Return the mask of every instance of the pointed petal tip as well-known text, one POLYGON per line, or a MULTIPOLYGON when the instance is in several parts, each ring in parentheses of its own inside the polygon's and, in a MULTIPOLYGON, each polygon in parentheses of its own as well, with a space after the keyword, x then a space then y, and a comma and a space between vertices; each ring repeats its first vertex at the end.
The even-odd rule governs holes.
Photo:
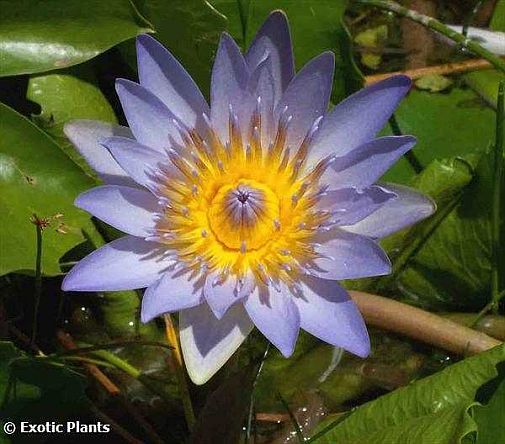
POLYGON ((394 75, 386 79, 376 83, 376 85, 381 85, 384 87, 402 87, 407 89, 407 90, 411 88, 412 84, 412 80, 409 76, 402 74, 397 74, 399 75, 394 75))
POLYGON ((117 93, 119 91, 117 90, 126 89, 130 86, 130 85, 136 83, 132 81, 124 78, 117 78, 115 81, 115 88, 117 93))
MULTIPOLYGON (((267 27, 272 26, 279 30, 281 27, 287 29, 289 34, 289 20, 286 12, 280 9, 275 9, 267 16, 260 29, 264 29, 267 27)), ((283 30, 278 31, 282 32, 283 30)))
POLYGON ((231 35, 231 34, 226 31, 222 31, 224 32, 221 32, 220 37, 219 46, 226 44, 232 44, 236 45, 236 43, 234 39, 231 35))
POLYGON ((61 289, 65 292, 74 291, 70 276, 70 271, 64 278, 61 285, 61 289))
POLYGON ((138 46, 148 46, 152 44, 160 44, 160 42, 151 35, 146 33, 142 34, 141 34, 136 37, 136 44, 138 49, 138 46))
POLYGON ((405 146, 410 145, 408 146, 413 147, 417 142, 417 137, 416 137, 412 135, 393 135, 389 136, 385 136, 379 137, 373 140, 380 140, 384 139, 385 140, 387 139, 394 142, 396 145, 401 146, 405 146))
POLYGON ((288 19, 287 15, 284 10, 280 9, 273 9, 265 21, 271 19, 271 18, 275 18, 288 21, 288 19))
POLYGON ((334 52, 330 50, 325 50, 327 51, 323 51, 320 55, 321 58, 328 59, 329 62, 331 59, 331 63, 335 64, 335 56, 334 52))
POLYGON ((74 133, 78 126, 78 123, 83 121, 81 120, 71 120, 73 121, 66 122, 63 127, 63 131, 64 133, 67 138, 71 139, 74 133))
POLYGON ((241 304, 235 304, 219 322, 206 303, 189 309, 181 311, 179 315, 179 331, 182 354, 189 377, 196 385, 202 385, 215 375, 234 353, 254 327, 241 304))
POLYGON ((227 310, 227 308, 223 308, 214 306, 207 300, 207 302, 212 312, 216 318, 217 320, 221 320, 225 314, 227 310))
POLYGON ((158 316, 162 314, 162 313, 157 314, 149 313, 148 312, 145 308, 144 303, 142 303, 140 317, 142 324, 145 324, 151 321, 157 317, 158 316))
POLYGON ((65 276, 62 282, 61 287, 62 291, 66 292, 70 292, 89 291, 79 281, 79 273, 74 272, 74 268, 69 271, 65 276))
POLYGON ((85 211, 88 211, 88 204, 89 206, 88 196, 91 194, 92 190, 96 189, 98 187, 95 187, 81 193, 75 198, 74 202, 74 206, 85 211))
POLYGON ((427 209, 425 217, 428 217, 435 213, 437 210, 438 209, 437 204, 434 199, 429 196, 426 196, 426 197, 429 202, 429 208, 427 209))
POLYGON ((297 338, 296 338, 294 342, 291 344, 286 345, 281 347, 282 346, 276 345, 274 344, 278 350, 279 350, 283 357, 287 359, 291 357, 294 352, 296 346, 297 338))
POLYGON ((190 379, 195 385, 203 385, 207 382, 212 378, 213 374, 203 372, 199 372, 195 367, 186 367, 187 372, 190 379))
POLYGON ((359 357, 364 359, 370 356, 371 352, 371 347, 370 340, 368 335, 367 333, 366 339, 360 344, 354 347, 352 351, 349 352, 359 357))

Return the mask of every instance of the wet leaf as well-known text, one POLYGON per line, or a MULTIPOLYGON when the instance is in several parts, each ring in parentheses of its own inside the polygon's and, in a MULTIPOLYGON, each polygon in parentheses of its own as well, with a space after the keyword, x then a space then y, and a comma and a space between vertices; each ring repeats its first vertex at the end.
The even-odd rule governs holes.
POLYGON ((105 2, 98 0, 48 0, 42 1, 22 0, 0 0, 0 76, 8 76, 42 72, 71 66, 90 59, 121 42, 143 33, 151 31, 149 23, 143 19, 128 0, 109 0, 105 2))
MULTIPOLYGON (((403 101, 395 114, 403 134, 413 134, 418 141, 413 151, 423 166, 427 166, 433 160, 465 155, 484 149, 494 140, 494 112, 483 103, 476 94, 470 90, 453 87, 449 93, 431 93, 413 90, 403 101)), ((385 174, 385 180, 393 182, 409 183, 415 172, 404 157, 385 174)))
POLYGON ((505 74, 497 71, 498 70, 487 70, 483 71, 477 71, 469 73, 463 76, 465 83, 484 99, 490 106, 496 108, 497 104, 497 98, 498 86, 500 82, 505 80, 505 74))
POLYGON ((36 252, 35 227, 30 220, 34 212, 41 218, 48 218, 50 226, 43 231, 43 244, 42 265, 43 273, 47 275, 55 275, 60 273, 58 262, 61 256, 73 247, 85 240, 81 230, 85 230, 94 237, 97 233, 87 214, 74 207, 73 202, 78 194, 93 185, 93 181, 82 172, 66 155, 54 141, 27 119, 5 105, 0 104, 0 194, 0 211, 3 216, 3 222, 0 227, 0 242, 2 250, 0 265, 0 275, 13 271, 29 271, 34 269, 36 252))
MULTIPOLYGON (((498 375, 496 366, 505 360, 505 347, 499 346, 493 349, 455 364, 440 372, 360 406, 347 418, 314 442, 319 444, 341 442, 349 444, 357 443, 370 444, 376 443, 401 444, 427 443, 450 444, 461 443, 464 438, 476 437, 477 425, 471 415, 473 407, 478 399, 478 390, 498 375)), ((330 424, 331 420, 319 424, 318 431, 330 424)))
POLYGON ((114 123, 118 122, 109 103, 95 83, 96 81, 90 65, 86 64, 67 70, 62 70, 54 73, 32 76, 28 82, 27 98, 41 106, 41 114, 31 116, 33 121, 53 138, 68 155, 85 171, 94 178, 95 174, 65 136, 63 132, 64 125, 69 121, 77 119, 84 119, 99 120, 114 123))
MULTIPOLYGON (((403 274, 399 277, 398 286, 405 298, 414 303, 443 310, 478 310, 489 300, 490 294, 491 262, 491 220, 494 152, 489 150, 481 156, 472 180, 464 191, 458 203, 439 224, 424 244, 403 274)), ((429 191, 437 181, 444 180, 445 171, 439 169, 438 176, 420 177, 418 183, 421 190, 429 191)), ((440 205, 438 212, 443 211, 444 207, 440 205)))
POLYGON ((484 406, 476 406, 474 410, 474 418, 478 426, 478 435, 477 444, 494 444, 500 442, 505 442, 505 382, 502 377, 498 387, 487 404, 484 406))
POLYGON ((1 411, 0 419, 13 421, 17 423, 21 420, 34 422, 57 421, 66 418, 71 418, 88 405, 85 391, 87 384, 84 377, 60 364, 54 363, 44 359, 30 357, 16 348, 9 342, 0 342, 0 399, 4 400, 1 411), (65 406, 64 410, 60 406, 65 406))

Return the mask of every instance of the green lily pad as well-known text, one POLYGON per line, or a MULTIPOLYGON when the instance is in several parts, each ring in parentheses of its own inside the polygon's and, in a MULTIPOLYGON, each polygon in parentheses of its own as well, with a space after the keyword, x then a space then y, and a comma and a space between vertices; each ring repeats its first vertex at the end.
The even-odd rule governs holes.
MULTIPOLYGON (((474 152, 479 149, 485 149, 494 139, 495 130, 494 126, 495 119, 494 112, 471 90, 459 88, 453 88, 447 93, 432 93, 414 90, 404 99, 395 115, 403 133, 415 135, 418 141, 413 151, 424 167, 434 160, 466 155, 474 152)), ((414 175, 414 171, 404 157, 385 174, 384 179, 388 181, 408 184, 414 175)))
POLYGON ((500 82, 505 81, 505 74, 496 70, 490 69, 488 70, 471 72, 463 76, 465 83, 484 99, 488 104, 494 108, 497 108, 497 101, 498 89, 500 82))
POLYGON ((72 66, 92 58, 121 42, 140 34, 152 31, 150 25, 138 12, 128 0, 88 0, 84 2, 79 0, 48 0, 42 1, 22 0, 0 0, 0 76, 9 76, 42 72, 72 66))
MULTIPOLYGON (((341 442, 348 444, 383 444, 452 444, 476 440, 477 425, 472 417, 474 407, 479 400, 478 390, 498 375, 497 366, 505 361, 505 346, 499 346, 493 349, 462 361, 447 368, 440 372, 360 406, 345 419, 314 441, 319 444, 341 442)), ((322 430, 333 422, 330 418, 318 426, 318 430, 322 430)))
POLYGON ((93 185, 94 181, 83 173, 67 156, 53 140, 27 119, 5 105, 0 104, 0 210, 3 222, 0 227, 0 242, 2 251, 0 263, 0 275, 15 271, 29 271, 34 269, 36 253, 36 229, 30 219, 34 213, 40 218, 47 218, 50 225, 43 232, 42 270, 45 275, 55 275, 60 273, 59 260, 64 253, 85 240, 82 231, 86 230, 93 237, 96 231, 88 215, 74 206, 73 201, 78 194, 93 185))
MULTIPOLYGON (((491 252, 492 240, 492 202, 494 153, 489 150, 481 156, 472 180, 464 190, 456 205, 439 224, 419 250, 404 273, 399 276, 398 287, 402 293, 410 302, 444 310, 478 310, 489 300, 492 262, 491 252)), ((422 191, 431 188, 439 181, 443 181, 447 171, 438 168, 438 172, 433 169, 427 173, 423 172, 417 183, 422 191)), ((444 204, 437 211, 444 212, 444 204)))
POLYGON ((118 122, 111 106, 98 87, 94 84, 96 80, 89 65, 85 64, 78 67, 53 73, 32 76, 28 82, 27 98, 41 106, 41 113, 32 116, 32 120, 55 140, 62 149, 85 171, 92 177, 96 177, 93 171, 75 149, 63 133, 63 126, 69 121, 77 119, 84 119, 99 120, 114 123, 118 122))
POLYGON ((500 442, 505 442, 505 382, 503 378, 499 382, 498 387, 487 404, 488 405, 475 407, 475 421, 477 422, 479 430, 477 444, 492 444, 500 442))

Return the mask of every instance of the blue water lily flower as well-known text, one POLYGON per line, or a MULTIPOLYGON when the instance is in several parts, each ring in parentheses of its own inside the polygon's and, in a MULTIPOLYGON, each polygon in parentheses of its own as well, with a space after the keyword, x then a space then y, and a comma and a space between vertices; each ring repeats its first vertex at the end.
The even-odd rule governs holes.
POLYGON ((97 250, 78 263, 63 280, 64 291, 111 291, 144 288, 141 317, 144 323, 166 312, 179 312, 180 341, 188 373, 196 384, 204 383, 229 359, 255 325, 287 358, 292 354, 300 328, 327 342, 364 358, 370 353, 368 333, 358 309, 338 280, 390 274, 391 262, 376 241, 433 213, 434 202, 414 190, 399 185, 375 184, 385 171, 416 143, 412 136, 391 136, 375 138, 410 87, 409 78, 399 75, 362 90, 328 111, 335 61, 331 51, 317 56, 295 74, 289 27, 284 13, 275 11, 267 19, 244 56, 229 34, 222 35, 211 75, 210 107, 188 73, 162 45, 146 34, 137 39, 139 84, 119 78, 115 86, 130 128, 89 121, 74 121, 64 128, 68 137, 105 183, 78 196, 76 205, 127 234, 97 250))

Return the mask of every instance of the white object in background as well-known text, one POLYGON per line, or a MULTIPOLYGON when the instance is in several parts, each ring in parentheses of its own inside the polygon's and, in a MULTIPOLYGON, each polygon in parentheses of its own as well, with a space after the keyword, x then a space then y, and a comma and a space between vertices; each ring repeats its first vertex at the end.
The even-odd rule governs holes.
MULTIPOLYGON (((467 35, 468 38, 477 42, 486 49, 495 54, 500 55, 505 55, 505 33, 497 31, 491 31, 487 29, 473 27, 469 27, 467 35)), ((457 32, 461 33, 464 28, 460 25, 448 25, 449 28, 457 32)))

